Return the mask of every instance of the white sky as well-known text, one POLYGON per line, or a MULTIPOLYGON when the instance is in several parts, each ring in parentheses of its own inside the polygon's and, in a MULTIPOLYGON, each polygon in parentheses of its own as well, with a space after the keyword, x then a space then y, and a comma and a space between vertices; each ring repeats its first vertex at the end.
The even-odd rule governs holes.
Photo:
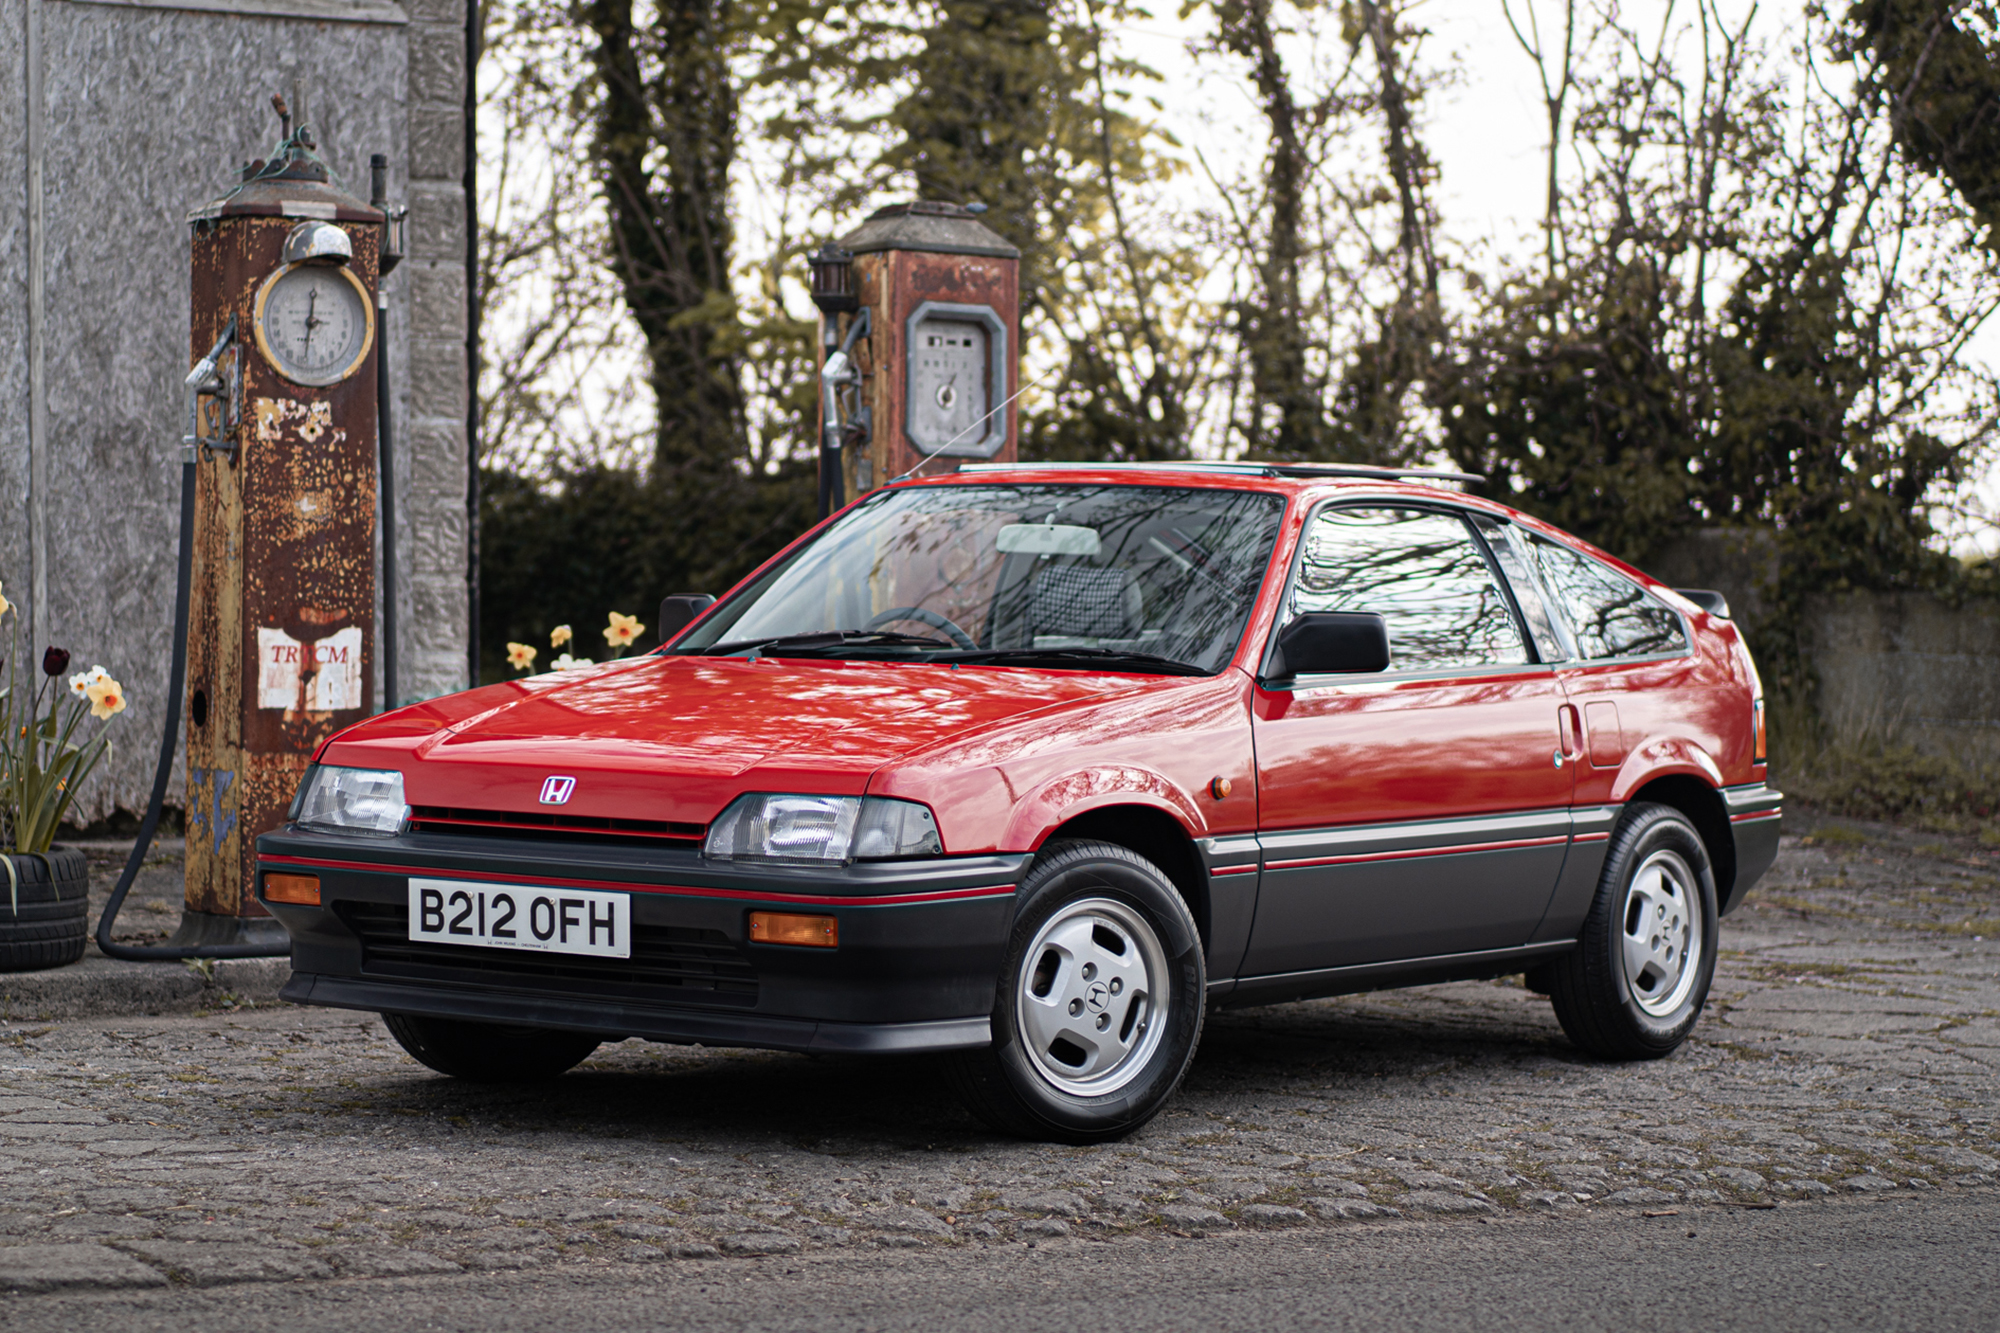
MULTIPOLYGON (((1500 0, 1419 0, 1408 20, 1429 30, 1422 55, 1427 68, 1451 70, 1448 85, 1433 92, 1425 104, 1424 140, 1440 171, 1434 199, 1445 231, 1459 241, 1517 253, 1536 243, 1535 228, 1544 203, 1547 129, 1536 69, 1507 25, 1500 0)), ((1239 160, 1241 144, 1264 137, 1253 88, 1216 75, 1212 61, 1198 66, 1186 49, 1198 26, 1175 18, 1178 6, 1168 3, 1154 17, 1115 28, 1120 49, 1161 73, 1165 81, 1151 90, 1167 108, 1161 119, 1179 140, 1201 149, 1211 163, 1239 160)), ((1776 46, 1785 42, 1789 26, 1804 10, 1803 0, 1761 0, 1752 31, 1776 46)), ((2000 362, 2000 321, 1991 321, 1970 346, 1971 357, 1990 366, 2000 362)), ((1988 515, 2000 515, 2000 459, 1975 488, 1988 515)), ((1990 554, 2000 554, 2000 526, 1960 538, 1959 548, 1975 543, 1990 554)), ((1641 0, 1623 7, 1628 16, 1660 12, 1661 0, 1641 0)), ((1723 0, 1722 9, 1734 20, 1751 0, 1723 0)), ((1545 23, 1560 12, 1557 3, 1541 0, 1545 23)), ((1516 18, 1525 22, 1526 2, 1514 0, 1516 18)))

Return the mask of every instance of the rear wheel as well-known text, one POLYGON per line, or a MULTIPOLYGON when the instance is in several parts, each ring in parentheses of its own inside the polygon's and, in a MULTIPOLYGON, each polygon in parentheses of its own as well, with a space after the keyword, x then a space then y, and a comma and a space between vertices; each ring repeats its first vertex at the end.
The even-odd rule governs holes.
POLYGON ((1544 976, 1557 1017, 1572 1042, 1589 1053, 1615 1059, 1658 1058, 1675 1050, 1695 1025, 1708 994, 1717 955, 1717 894, 1706 848, 1696 830, 1678 810, 1646 802, 1630 807, 1615 833, 1578 949, 1550 963, 1544 976))
POLYGON ((1205 1008, 1205 972, 1199 937, 1186 904, 1161 870, 1129 849, 1098 841, 1053 845, 1025 879, 992 1021, 993 1045, 948 1057, 953 1085, 969 1109, 994 1128, 1020 1137, 1086 1144, 1121 1137, 1149 1121, 1172 1095, 1192 1060, 1205 1008))
POLYGON ((383 1013, 385 1027, 408 1054, 431 1069, 453 1077, 480 1082, 520 1082, 557 1077, 587 1058, 601 1044, 598 1036, 545 1028, 492 1024, 397 1013, 383 1013))

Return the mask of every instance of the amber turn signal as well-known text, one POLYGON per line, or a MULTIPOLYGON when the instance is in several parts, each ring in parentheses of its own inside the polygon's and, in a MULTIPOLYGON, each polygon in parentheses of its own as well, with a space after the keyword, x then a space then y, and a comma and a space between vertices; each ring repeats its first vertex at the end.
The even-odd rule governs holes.
POLYGON ((760 943, 832 948, 838 946, 838 921, 837 917, 771 912, 751 912, 749 920, 750 941, 760 943))
POLYGON ((1759 698, 1754 704, 1754 763, 1763 764, 1767 762, 1768 749, 1765 701, 1759 698))
POLYGON ((268 873, 263 877, 264 896, 267 901, 313 906, 321 906, 320 885, 316 876, 281 873, 268 873))
POLYGON ((1229 778, 1218 776, 1212 779, 1209 786, 1212 797, 1217 800, 1222 800, 1230 794, 1233 786, 1229 778))

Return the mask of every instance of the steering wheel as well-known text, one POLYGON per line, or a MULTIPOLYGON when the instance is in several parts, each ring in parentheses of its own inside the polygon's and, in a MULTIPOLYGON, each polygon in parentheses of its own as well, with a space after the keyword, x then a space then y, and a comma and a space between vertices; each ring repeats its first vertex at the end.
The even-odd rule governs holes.
POLYGON ((932 627, 944 633, 953 643, 962 648, 972 650, 978 647, 974 639, 952 621, 935 611, 915 606, 893 607, 873 617, 863 626, 863 630, 874 630, 900 620, 913 621, 932 627))

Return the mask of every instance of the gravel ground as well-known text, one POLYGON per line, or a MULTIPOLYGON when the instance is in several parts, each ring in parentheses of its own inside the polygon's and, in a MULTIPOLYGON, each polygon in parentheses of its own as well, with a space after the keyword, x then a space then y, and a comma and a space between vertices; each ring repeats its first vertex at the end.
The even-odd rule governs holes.
POLYGON ((2000 851, 1978 841, 1795 817, 1777 867, 1724 929, 1722 961, 1707 1017, 1676 1057, 1642 1065, 1595 1064, 1571 1051, 1544 1001, 1513 982, 1459 984, 1212 1015, 1190 1080, 1164 1116, 1125 1142, 1082 1150, 993 1139, 956 1108, 928 1064, 618 1043, 559 1081, 526 1089, 466 1086, 430 1074, 403 1055, 372 1016, 283 1006, 226 1008, 203 1015, 0 1026, 0 1292, 422 1275, 553 1266, 552 1274, 598 1267, 885 1248, 1078 1245, 1122 1235, 1208 1237, 1251 1230, 1458 1225, 1524 1212, 1563 1217, 1805 1205, 1835 1197, 1991 1191, 2000 1168, 2000 851))
MULTIPOLYGON (((139 872, 114 924, 113 939, 124 944, 149 944, 162 942, 178 927, 184 903, 183 839, 157 838, 139 872)), ((89 917, 93 930, 130 857, 131 842, 106 841, 74 843, 84 850, 90 866, 89 917)), ((98 956, 93 943, 91 956, 98 956)))

